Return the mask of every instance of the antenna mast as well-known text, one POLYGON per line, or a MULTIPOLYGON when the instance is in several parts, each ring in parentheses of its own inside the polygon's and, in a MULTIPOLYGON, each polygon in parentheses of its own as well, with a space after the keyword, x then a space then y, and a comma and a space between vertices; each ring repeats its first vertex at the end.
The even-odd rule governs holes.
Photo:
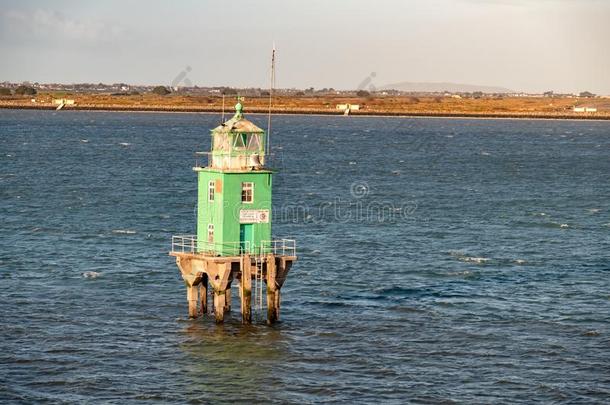
POLYGON ((276 50, 275 48, 275 44, 273 44, 271 63, 271 75, 270 79, 269 102, 268 122, 267 133, 267 154, 270 154, 270 146, 271 124, 271 118, 272 98, 275 81, 275 54, 276 50))
POLYGON ((225 120, 225 96, 224 91, 223 89, 222 100, 222 113, 221 124, 223 124, 224 126, 225 120))

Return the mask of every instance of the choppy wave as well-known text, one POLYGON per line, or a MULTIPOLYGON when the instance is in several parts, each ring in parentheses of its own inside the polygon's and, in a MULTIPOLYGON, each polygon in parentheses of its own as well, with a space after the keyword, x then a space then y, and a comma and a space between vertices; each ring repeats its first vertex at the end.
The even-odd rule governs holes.
POLYGON ((124 229, 116 229, 111 231, 113 232, 111 233, 120 234, 126 234, 130 235, 135 234, 138 232, 134 230, 124 229))
POLYGON ((466 254, 466 253, 459 251, 450 251, 449 254, 457 259, 457 260, 468 263, 483 264, 485 264, 491 261, 492 259, 487 257, 477 256, 471 256, 466 254))

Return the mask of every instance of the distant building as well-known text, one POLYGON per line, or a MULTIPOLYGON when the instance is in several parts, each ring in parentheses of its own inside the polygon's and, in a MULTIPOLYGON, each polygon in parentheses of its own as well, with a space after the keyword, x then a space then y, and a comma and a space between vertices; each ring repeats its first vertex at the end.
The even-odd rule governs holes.
POLYGON ((354 111, 358 111, 360 106, 359 105, 349 104, 337 104, 336 107, 337 110, 344 111, 349 110, 354 111))
POLYGON ((597 108, 593 107, 574 107, 573 110, 573 112, 582 113, 593 113, 597 112, 597 108))
POLYGON ((53 102, 53 104, 60 105, 73 105, 75 104, 75 100, 73 99, 54 99, 53 102))

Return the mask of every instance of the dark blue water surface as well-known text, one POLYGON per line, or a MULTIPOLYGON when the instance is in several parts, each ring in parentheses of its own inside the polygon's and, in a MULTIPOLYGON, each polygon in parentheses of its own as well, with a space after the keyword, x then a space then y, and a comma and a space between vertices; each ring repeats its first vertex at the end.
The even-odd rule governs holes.
MULTIPOLYGON (((209 129, 220 121, 216 115, 84 112, 0 111, 0 401, 104 402, 249 403, 521 403, 544 402, 609 403, 610 394, 610 122, 595 122, 282 116, 274 119, 273 165, 280 170, 274 183, 275 235, 297 238, 299 259, 283 289, 282 322, 275 326, 241 326, 237 309, 224 326, 216 326, 211 319, 188 320, 184 285, 172 258, 168 256, 171 234, 194 233, 196 184, 193 152, 209 148, 209 129)), ((265 125, 265 116, 250 116, 258 125, 265 125)))

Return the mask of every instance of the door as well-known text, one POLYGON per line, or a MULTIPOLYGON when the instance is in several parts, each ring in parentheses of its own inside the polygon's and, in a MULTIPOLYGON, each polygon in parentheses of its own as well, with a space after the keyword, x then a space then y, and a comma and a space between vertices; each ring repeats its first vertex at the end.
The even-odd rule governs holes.
POLYGON ((246 252, 250 252, 253 247, 253 224, 240 224, 240 249, 242 253, 246 252))

